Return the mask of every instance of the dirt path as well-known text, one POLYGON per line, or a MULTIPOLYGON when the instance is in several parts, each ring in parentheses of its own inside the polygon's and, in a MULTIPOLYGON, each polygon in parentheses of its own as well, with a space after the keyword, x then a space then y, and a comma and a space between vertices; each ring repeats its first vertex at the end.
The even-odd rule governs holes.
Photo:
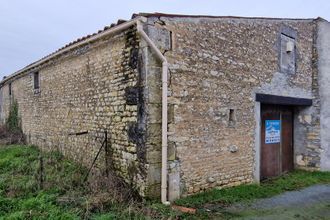
POLYGON ((315 185, 301 190, 295 191, 287 192, 280 195, 265 199, 256 200, 256 201, 249 204, 235 204, 227 209, 228 212, 232 214, 233 219, 305 219, 330 219, 330 185, 315 185))

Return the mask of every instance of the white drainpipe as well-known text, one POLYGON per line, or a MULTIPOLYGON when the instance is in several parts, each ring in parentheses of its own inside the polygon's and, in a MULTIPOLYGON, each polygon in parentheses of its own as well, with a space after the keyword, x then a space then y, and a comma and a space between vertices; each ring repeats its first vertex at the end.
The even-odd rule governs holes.
POLYGON ((167 126, 168 122, 167 115, 167 91, 168 87, 167 83, 168 63, 165 57, 160 51, 157 47, 144 31, 142 26, 139 19, 138 21, 137 19, 137 31, 144 40, 145 40, 152 50, 162 62, 162 156, 161 154, 162 159, 161 180, 161 199, 162 203, 168 205, 170 204, 168 200, 167 199, 167 126))

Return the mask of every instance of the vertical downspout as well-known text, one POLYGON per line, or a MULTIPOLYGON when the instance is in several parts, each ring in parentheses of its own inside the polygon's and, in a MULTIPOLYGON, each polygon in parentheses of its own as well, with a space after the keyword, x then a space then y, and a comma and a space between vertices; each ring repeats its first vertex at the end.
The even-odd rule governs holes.
MULTIPOLYGON (((141 20, 137 20, 137 32, 147 43, 155 53, 157 56, 162 62, 162 153, 161 158, 162 156, 161 181, 161 199, 162 203, 168 205, 170 204, 168 200, 167 199, 167 131, 167 126, 168 122, 167 113, 167 93, 168 85, 167 81, 168 67, 168 63, 165 57, 160 51, 157 47, 144 31, 140 21, 141 20)), ((142 17, 141 21, 145 21, 142 17)))
POLYGON ((167 61, 163 61, 162 66, 162 166, 161 187, 161 200, 163 204, 167 204, 168 206, 169 202, 167 200, 167 128, 168 120, 167 115, 168 117, 167 103, 168 105, 167 98, 167 88, 168 90, 167 77, 168 65, 167 61))

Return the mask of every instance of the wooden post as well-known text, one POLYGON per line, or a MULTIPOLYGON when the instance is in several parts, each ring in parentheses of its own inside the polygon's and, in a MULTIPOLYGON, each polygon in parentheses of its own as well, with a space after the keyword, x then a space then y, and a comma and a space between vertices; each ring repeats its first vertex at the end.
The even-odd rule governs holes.
POLYGON ((42 155, 39 155, 39 188, 42 189, 43 189, 44 178, 44 174, 43 174, 44 172, 44 168, 43 159, 42 155))
POLYGON ((109 175, 109 166, 108 159, 109 155, 108 146, 108 137, 107 130, 105 130, 105 141, 104 139, 105 143, 105 166, 107 178, 109 175))

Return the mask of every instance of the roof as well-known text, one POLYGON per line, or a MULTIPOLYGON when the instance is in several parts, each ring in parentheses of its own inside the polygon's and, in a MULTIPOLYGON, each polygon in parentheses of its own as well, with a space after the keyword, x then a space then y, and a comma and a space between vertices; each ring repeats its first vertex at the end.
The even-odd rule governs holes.
MULTIPOLYGON (((244 19, 265 19, 274 20, 272 19, 279 20, 315 20, 315 19, 307 18, 303 19, 297 18, 278 18, 256 17, 249 17, 227 16, 221 16, 199 15, 194 15, 172 14, 168 14, 156 12, 154 13, 140 13, 132 15, 132 20, 127 21, 120 18, 117 22, 103 28, 103 29, 96 32, 77 39, 69 43, 50 54, 28 65, 12 74, 5 78, 0 82, 0 85, 4 84, 7 81, 35 67, 36 64, 40 65, 45 62, 54 57, 54 55, 58 55, 70 48, 75 48, 73 47, 78 46, 85 41, 87 41, 96 36, 101 35, 110 30, 120 25, 131 21, 140 17, 169 17, 174 18, 172 17, 181 18, 221 18, 244 19)), ((317 19, 326 20, 322 18, 315 18, 317 19)))
POLYGON ((315 20, 319 19, 324 20, 326 20, 320 17, 316 18, 286 18, 266 17, 254 17, 234 16, 223 16, 203 15, 197 15, 177 14, 171 14, 156 12, 154 13, 142 13, 134 14, 133 13, 132 18, 138 17, 136 16, 151 17, 162 17, 181 18, 222 18, 241 19, 252 19, 279 20, 315 20))
POLYGON ((4 83, 12 78, 17 76, 33 67, 36 63, 38 63, 43 60, 45 60, 44 62, 48 61, 48 57, 49 58, 58 53, 60 53, 71 47, 73 47, 84 41, 86 41, 98 35, 100 35, 111 29, 113 29, 118 26, 129 21, 121 19, 120 19, 115 23, 113 23, 108 26, 105 26, 102 30, 98 30, 97 32, 84 36, 73 41, 69 43, 55 51, 40 59, 26 66, 19 70, 8 76, 3 78, 3 79, 0 83, 0 85, 4 83))

